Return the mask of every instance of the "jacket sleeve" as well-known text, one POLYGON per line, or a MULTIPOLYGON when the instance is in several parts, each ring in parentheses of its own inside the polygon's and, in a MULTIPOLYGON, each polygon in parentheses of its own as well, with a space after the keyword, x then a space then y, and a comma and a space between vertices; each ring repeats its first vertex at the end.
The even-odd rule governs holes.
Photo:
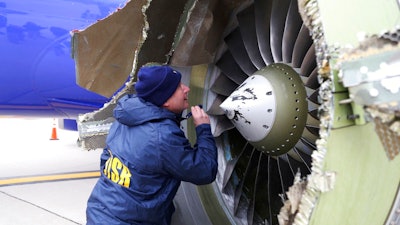
POLYGON ((161 151, 160 156, 161 168, 176 178, 180 180, 193 183, 199 185, 207 184, 211 183, 215 180, 218 168, 217 157, 217 150, 214 138, 212 135, 209 124, 203 124, 196 127, 197 142, 192 149, 189 142, 184 135, 184 134, 179 128, 176 130, 172 130, 168 135, 161 139, 160 147, 161 151))

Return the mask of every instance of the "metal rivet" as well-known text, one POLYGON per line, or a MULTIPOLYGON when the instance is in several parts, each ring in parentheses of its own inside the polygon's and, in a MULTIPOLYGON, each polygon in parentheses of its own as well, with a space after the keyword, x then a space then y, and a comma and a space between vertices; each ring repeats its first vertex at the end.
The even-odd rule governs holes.
POLYGON ((363 66, 361 67, 360 68, 360 73, 365 74, 368 72, 368 67, 364 66, 363 66))
POLYGON ((373 88, 369 90, 369 95, 372 97, 377 97, 379 95, 379 91, 377 89, 373 88))

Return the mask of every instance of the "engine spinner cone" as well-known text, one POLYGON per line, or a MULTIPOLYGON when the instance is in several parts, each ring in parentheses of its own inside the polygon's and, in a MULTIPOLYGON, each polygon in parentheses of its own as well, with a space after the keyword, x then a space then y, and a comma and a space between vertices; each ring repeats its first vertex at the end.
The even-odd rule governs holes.
POLYGON ((276 63, 268 66, 256 72, 242 83, 220 106, 224 110, 226 115, 236 127, 243 137, 259 150, 270 155, 277 156, 286 153, 296 145, 300 138, 306 125, 307 115, 307 97, 304 85, 300 77, 290 66, 280 63, 276 63))

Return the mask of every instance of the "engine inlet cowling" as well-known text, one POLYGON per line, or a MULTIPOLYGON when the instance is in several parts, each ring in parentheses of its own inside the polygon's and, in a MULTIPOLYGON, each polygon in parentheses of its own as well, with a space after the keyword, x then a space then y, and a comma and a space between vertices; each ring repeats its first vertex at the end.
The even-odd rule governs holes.
POLYGON ((229 118, 244 138, 260 151, 275 156, 287 153, 299 140, 305 127, 307 118, 307 97, 304 85, 300 77, 290 66, 280 63, 276 63, 268 66, 256 72, 242 83, 220 106, 225 111, 225 115, 229 118))

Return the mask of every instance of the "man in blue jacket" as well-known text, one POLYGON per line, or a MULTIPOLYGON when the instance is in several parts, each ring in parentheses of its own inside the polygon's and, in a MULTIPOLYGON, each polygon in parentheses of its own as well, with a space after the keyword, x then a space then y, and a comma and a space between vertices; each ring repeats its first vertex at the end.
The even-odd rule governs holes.
POLYGON ((168 66, 144 66, 138 72, 138 80, 135 86, 136 94, 122 97, 114 110, 114 115, 116 119, 109 132, 106 143, 107 147, 101 156, 101 176, 95 186, 88 200, 86 213, 88 225, 97 224, 114 225, 118 224, 167 225, 171 223, 171 217, 175 209, 173 205, 173 199, 182 181, 190 182, 199 185, 208 184, 214 181, 217 173, 217 151, 210 127, 210 121, 208 115, 198 106, 190 107, 197 136, 197 142, 193 148, 179 126, 182 116, 182 112, 189 107, 188 98, 189 88, 181 82, 181 74, 168 66))

